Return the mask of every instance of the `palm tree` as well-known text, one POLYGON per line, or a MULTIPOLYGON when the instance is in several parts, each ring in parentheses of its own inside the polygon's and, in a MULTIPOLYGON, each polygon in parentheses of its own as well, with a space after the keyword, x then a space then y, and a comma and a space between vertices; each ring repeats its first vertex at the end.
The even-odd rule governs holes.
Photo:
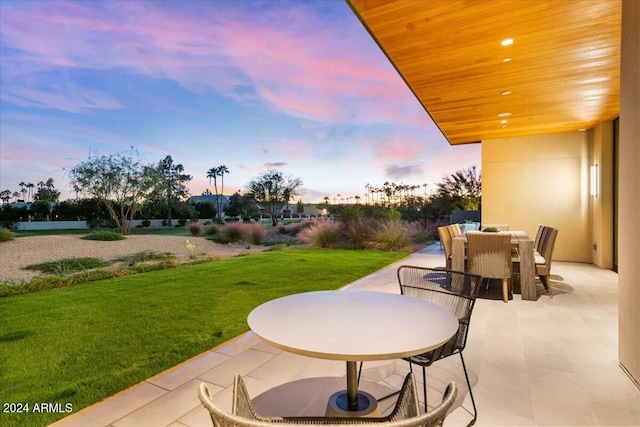
POLYGON ((17 202, 19 197, 20 197, 20 192, 16 191, 14 193, 13 191, 14 202, 17 202))
POLYGON ((20 193, 22 193, 23 194, 23 198, 24 200, 24 195, 27 191, 25 188, 26 185, 25 182, 21 181, 19 184, 19 185, 21 188, 20 193))
MULTIPOLYGON (((211 167, 207 172, 207 178, 209 178, 209 184, 211 184, 211 180, 213 177, 214 183, 214 189, 216 197, 216 204, 217 206, 218 198, 217 185, 218 167, 211 167)), ((219 209, 216 214, 219 219, 219 209)))
POLYGON ((229 173, 229 169, 224 165, 219 166, 210 168, 207 172, 207 178, 209 178, 209 183, 211 183, 211 177, 214 181, 214 188, 216 196, 216 200, 217 214, 218 218, 221 218, 222 206, 221 194, 218 193, 217 186, 217 177, 220 176, 221 178, 221 192, 225 191, 224 190, 224 174, 229 173))
MULTIPOLYGON (((225 173, 229 174, 229 170, 226 165, 222 165, 218 167, 218 174, 221 178, 221 195, 224 195, 224 175, 225 173)), ((222 212, 222 202, 220 201, 219 203, 218 212, 222 212)))
POLYGON ((33 188, 36 186, 32 183, 30 182, 26 184, 26 186, 29 190, 29 196, 27 201, 31 201, 33 196, 33 188))

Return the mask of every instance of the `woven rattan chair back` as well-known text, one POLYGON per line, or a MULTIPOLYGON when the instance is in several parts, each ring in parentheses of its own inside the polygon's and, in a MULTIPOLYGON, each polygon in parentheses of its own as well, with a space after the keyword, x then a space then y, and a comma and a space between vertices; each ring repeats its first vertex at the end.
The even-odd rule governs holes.
POLYGON ((414 377, 412 373, 408 373, 400 392, 396 405, 390 414, 385 417, 364 418, 352 417, 265 417, 258 415, 252 403, 245 384, 241 376, 236 374, 234 383, 233 402, 231 415, 218 407, 212 402, 208 387, 203 382, 199 388, 199 398, 205 408, 209 411, 214 427, 271 427, 276 424, 341 426, 347 424, 357 424, 361 426, 377 426, 381 423, 385 423, 385 427, 421 427, 442 426, 448 411, 453 404, 457 396, 457 388, 454 382, 449 383, 446 389, 441 402, 432 410, 426 413, 420 413, 414 377))
POLYGON ((551 269, 552 257, 558 233, 558 230, 554 228, 545 226, 541 234, 540 245, 538 252, 544 259, 544 264, 536 263, 535 267, 536 269, 536 273, 540 278, 541 281, 551 297, 553 295, 551 286, 549 280, 551 269))
POLYGON ((478 274, 485 278, 505 279, 511 277, 512 273, 511 243, 511 235, 506 233, 496 233, 477 232, 473 233, 467 233, 469 273, 478 274))
POLYGON ((448 226, 452 238, 454 237, 462 234, 462 230, 460 226, 460 224, 454 223, 455 224, 451 224, 448 226))
POLYGON ((438 233, 443 246, 445 256, 446 266, 447 269, 451 269, 452 240, 451 234, 448 226, 442 226, 437 228, 438 233))

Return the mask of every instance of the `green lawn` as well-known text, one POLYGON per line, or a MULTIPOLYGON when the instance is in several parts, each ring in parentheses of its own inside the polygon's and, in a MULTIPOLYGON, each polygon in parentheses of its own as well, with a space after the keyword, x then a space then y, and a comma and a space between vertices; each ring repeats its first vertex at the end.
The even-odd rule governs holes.
MULTIPOLYGON (((336 289, 404 257, 405 253, 341 250, 288 249, 267 252, 204 264, 194 265, 95 282, 61 289, 0 298, 0 403, 28 403, 31 407, 38 402, 72 404, 75 412, 247 331, 246 317, 253 308, 266 301, 290 294, 327 289, 336 289)), ((64 414, 32 413, 25 414, 0 413, 0 425, 46 426, 64 414)))

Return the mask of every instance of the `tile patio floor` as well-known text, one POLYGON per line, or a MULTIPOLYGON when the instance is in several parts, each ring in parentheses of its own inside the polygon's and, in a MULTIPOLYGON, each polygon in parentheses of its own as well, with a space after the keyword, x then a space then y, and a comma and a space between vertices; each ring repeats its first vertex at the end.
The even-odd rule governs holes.
MULTIPOLYGON (((617 274, 587 264, 554 262, 552 280, 555 296, 550 298, 539 289, 540 297, 536 302, 522 301, 518 293, 507 305, 500 300, 479 299, 474 311, 465 356, 478 408, 478 426, 497 426, 640 425, 640 392, 622 371, 617 362, 617 274)), ((264 415, 323 415, 329 395, 345 386, 345 362, 320 360, 283 352, 263 342, 250 332, 187 361, 99 403, 52 424, 57 427, 86 426, 105 427, 148 426, 195 427, 212 425, 207 412, 201 406, 197 397, 197 385, 202 382, 207 382, 217 404, 230 411, 233 376, 237 372, 243 375, 258 411, 264 415)), ((459 357, 455 356, 438 362, 428 369, 430 402, 435 402, 440 397, 445 384, 453 378, 457 383, 461 394, 444 426, 464 426, 471 418, 471 406, 459 357)), ((395 274, 398 265, 409 264, 430 267, 442 265, 444 256, 437 244, 349 285, 354 288, 398 293, 395 274)), ((399 387, 408 369, 408 363, 401 361, 365 362, 361 387, 378 398, 399 387)), ((394 402, 390 399, 380 404, 383 412, 394 402)))

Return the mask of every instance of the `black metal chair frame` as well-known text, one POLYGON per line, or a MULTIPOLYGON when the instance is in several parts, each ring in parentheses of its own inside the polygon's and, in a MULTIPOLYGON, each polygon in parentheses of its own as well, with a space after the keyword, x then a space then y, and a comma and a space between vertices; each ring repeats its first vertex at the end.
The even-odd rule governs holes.
POLYGON ((455 335, 444 345, 432 351, 419 355, 405 358, 410 364, 410 370, 413 371, 412 364, 421 365, 423 376, 424 405, 427 412, 427 394, 426 367, 430 366, 436 361, 455 354, 459 354, 473 406, 473 419, 467 426, 473 425, 477 419, 477 410, 465 362, 462 353, 465 347, 472 313, 482 280, 482 276, 456 271, 405 265, 398 267, 397 274, 401 294, 427 300, 442 306, 453 312, 459 318, 459 328, 455 335), (416 283, 407 283, 405 273, 409 268, 415 273, 416 283))

